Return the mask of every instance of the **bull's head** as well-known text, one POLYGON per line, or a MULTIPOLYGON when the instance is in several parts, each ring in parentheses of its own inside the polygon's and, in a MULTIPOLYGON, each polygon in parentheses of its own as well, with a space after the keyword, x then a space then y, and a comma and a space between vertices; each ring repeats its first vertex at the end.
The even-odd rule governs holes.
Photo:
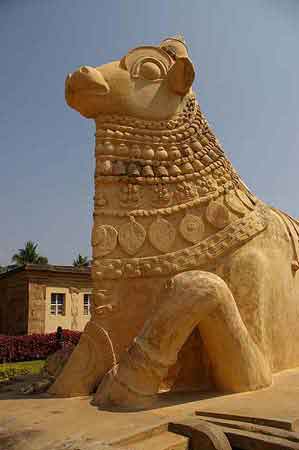
POLYGON ((66 78, 66 98, 68 105, 78 111, 87 118, 95 118, 100 114, 119 114, 153 120, 164 120, 182 111, 184 104, 184 98, 190 91, 194 78, 194 68, 188 56, 186 47, 180 39, 173 38, 163 41, 158 47, 150 46, 139 47, 132 50, 120 60, 95 68, 87 66, 81 67, 66 78))

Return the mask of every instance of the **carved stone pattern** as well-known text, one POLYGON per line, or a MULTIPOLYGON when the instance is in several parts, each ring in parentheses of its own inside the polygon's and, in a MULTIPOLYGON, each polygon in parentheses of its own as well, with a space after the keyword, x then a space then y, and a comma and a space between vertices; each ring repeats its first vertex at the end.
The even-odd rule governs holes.
POLYGON ((155 196, 153 200, 152 201, 153 206, 158 207, 165 207, 170 206, 173 196, 173 192, 170 192, 169 188, 165 185, 163 184, 159 184, 154 187, 155 196))
POLYGON ((222 204, 216 201, 212 201, 208 206, 206 210, 206 217, 209 223, 218 229, 221 229, 227 226, 230 222, 230 217, 228 209, 222 204))
POLYGON ((166 276, 195 268, 199 269, 204 265, 211 263, 219 257, 231 251, 251 239, 262 231, 267 227, 269 219, 268 209, 264 205, 259 204, 256 209, 242 218, 236 220, 220 231, 197 244, 186 249, 160 256, 129 259, 111 259, 96 261, 94 269, 98 279, 116 279, 132 277, 147 277, 166 276))
POLYGON ((134 183, 147 184, 174 183, 187 180, 198 179, 204 180, 211 174, 219 187, 225 186, 227 188, 239 186, 240 180, 236 172, 226 158, 221 147, 211 131, 198 106, 196 105, 194 114, 190 117, 189 113, 182 113, 181 117, 183 125, 169 129, 168 122, 163 122, 166 129, 159 131, 160 122, 140 121, 129 118, 114 115, 107 121, 102 117, 101 128, 97 130, 96 155, 97 163, 96 182, 111 183, 121 180, 129 181, 134 177, 134 183), (143 128, 137 128, 142 122, 143 128))
POLYGON ((120 200, 120 205, 125 208, 137 207, 140 203, 142 199, 139 185, 137 185, 129 183, 130 184, 126 184, 121 187, 120 200))
POLYGON ((232 211, 238 214, 243 215, 247 212, 247 208, 245 206, 236 195, 235 191, 232 192, 225 195, 225 203, 229 208, 232 211))
POLYGON ((98 211, 97 209, 94 214, 96 216, 110 216, 114 217, 139 216, 169 215, 183 210, 208 203, 212 200, 217 198, 222 193, 219 191, 214 191, 216 192, 211 192, 206 195, 193 199, 195 200, 188 201, 184 203, 178 204, 164 208, 149 209, 145 209, 144 207, 140 209, 136 209, 128 211, 115 209, 105 209, 98 211))
POLYGON ((252 202, 244 192, 239 189, 236 189, 236 193, 239 198, 244 205, 248 208, 252 210, 254 209, 254 206, 252 202))
POLYGON ((179 229, 181 234, 188 242, 195 243, 199 242, 202 238, 204 233, 205 227, 203 220, 199 217, 191 214, 187 214, 182 220, 180 224, 179 229))
POLYGON ((94 248, 94 257, 104 256, 112 252, 115 248, 117 244, 117 238, 118 234, 116 229, 110 225, 102 225, 100 226, 95 226, 93 230, 92 239, 92 244, 94 248))
POLYGON ((134 255, 142 246, 145 240, 146 236, 146 232, 142 225, 136 222, 135 218, 130 218, 129 222, 122 225, 119 230, 118 236, 118 240, 120 245, 125 252, 130 255, 134 255))
POLYGON ((148 236, 151 243, 155 248, 164 253, 169 252, 173 245, 175 240, 176 231, 174 227, 170 222, 165 219, 158 217, 155 222, 152 223, 149 229, 148 236))

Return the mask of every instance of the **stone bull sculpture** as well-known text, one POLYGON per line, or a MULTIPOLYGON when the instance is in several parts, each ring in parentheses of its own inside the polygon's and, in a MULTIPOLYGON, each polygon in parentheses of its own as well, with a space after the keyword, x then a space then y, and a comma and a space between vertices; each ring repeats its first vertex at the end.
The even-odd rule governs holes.
POLYGON ((150 404, 165 381, 172 378, 171 387, 191 388, 191 379, 200 381, 205 373, 207 383, 224 392, 237 392, 257 389, 271 385, 272 373, 299 365, 299 223, 284 213, 266 205, 250 192, 230 163, 201 111, 191 88, 194 77, 194 69, 185 45, 179 37, 164 40, 159 46, 143 46, 130 51, 121 60, 95 68, 84 66, 66 78, 66 98, 68 105, 96 122, 94 223, 92 234, 93 257, 92 274, 94 284, 91 316, 79 343, 62 372, 50 389, 50 393, 60 396, 86 395, 96 391, 94 401, 98 405, 114 404, 123 406, 144 407, 150 404), (183 375, 185 362, 188 368, 183 375))

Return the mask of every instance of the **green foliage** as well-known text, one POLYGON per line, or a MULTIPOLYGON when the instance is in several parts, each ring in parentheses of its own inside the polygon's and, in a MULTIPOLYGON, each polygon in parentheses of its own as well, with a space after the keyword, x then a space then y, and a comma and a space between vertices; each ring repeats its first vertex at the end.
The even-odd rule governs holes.
POLYGON ((33 264, 48 264, 48 259, 45 257, 40 255, 37 251, 38 244, 36 244, 32 241, 27 241, 24 248, 18 250, 18 253, 14 254, 12 258, 12 262, 16 263, 16 265, 33 264))
POLYGON ((38 374, 42 369, 45 363, 45 360, 35 360, 31 361, 12 363, 6 363, 0 364, 0 382, 6 380, 12 379, 18 376, 22 376, 30 374, 38 374))
POLYGON ((83 256, 79 253, 77 258, 73 260, 73 266, 76 267, 87 267, 89 265, 89 261, 87 257, 85 256, 83 256))

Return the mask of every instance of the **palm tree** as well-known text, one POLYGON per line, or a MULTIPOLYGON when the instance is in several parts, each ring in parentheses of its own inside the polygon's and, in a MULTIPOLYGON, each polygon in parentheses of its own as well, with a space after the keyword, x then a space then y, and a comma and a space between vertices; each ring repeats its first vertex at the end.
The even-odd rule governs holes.
POLYGON ((83 256, 79 253, 76 259, 73 260, 73 266, 76 267, 85 267, 89 265, 89 261, 87 257, 85 256, 83 256))
POLYGON ((15 262, 18 266, 26 264, 48 264, 48 259, 45 257, 38 254, 37 250, 38 244, 36 244, 32 241, 27 241, 24 248, 18 250, 18 253, 14 254, 12 258, 12 262, 15 262))

